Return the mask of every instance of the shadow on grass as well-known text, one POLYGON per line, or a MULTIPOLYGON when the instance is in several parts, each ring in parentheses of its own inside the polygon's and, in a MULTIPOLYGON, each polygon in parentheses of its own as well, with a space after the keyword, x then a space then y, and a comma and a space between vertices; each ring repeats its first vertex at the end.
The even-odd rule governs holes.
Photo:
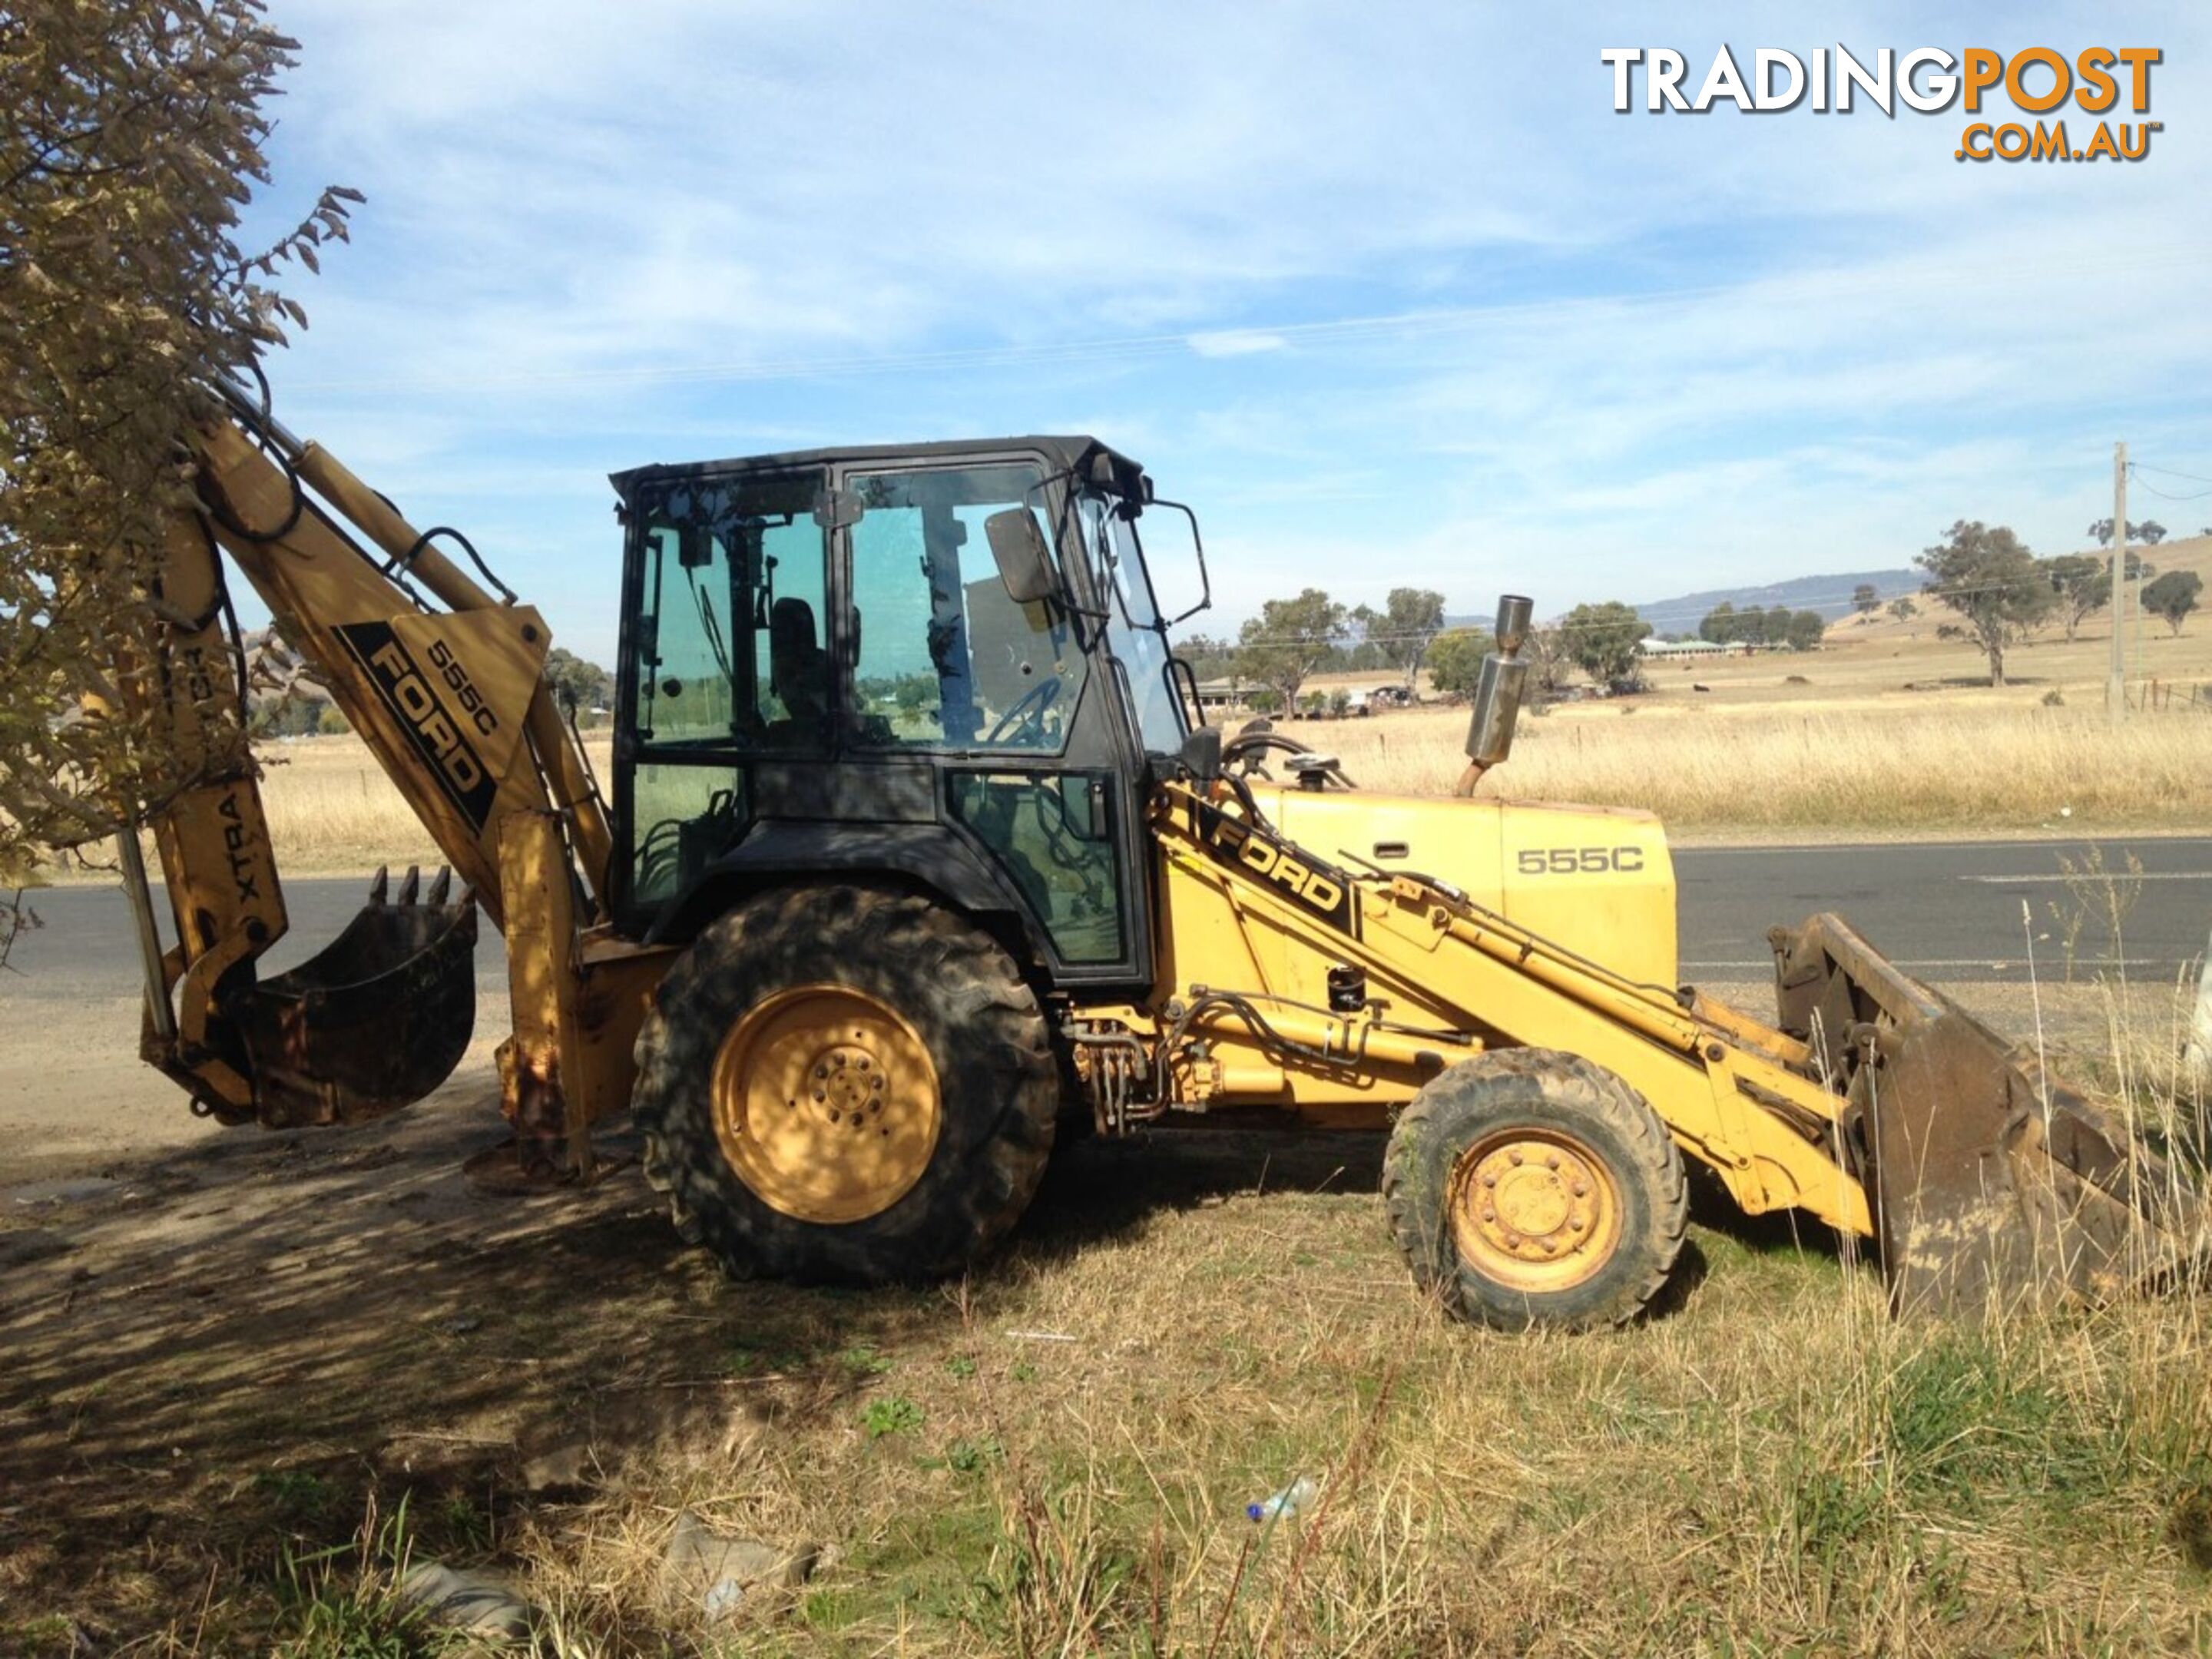
POLYGON ((1285 1192, 1379 1194, 1384 1139, 1380 1134, 1303 1133, 1294 1130, 1174 1127, 1142 1132, 1122 1140, 1089 1136, 1058 1150, 1017 1237, 1025 1256, 1059 1261, 1135 1237, 1160 1212, 1193 1209, 1237 1194, 1285 1192))

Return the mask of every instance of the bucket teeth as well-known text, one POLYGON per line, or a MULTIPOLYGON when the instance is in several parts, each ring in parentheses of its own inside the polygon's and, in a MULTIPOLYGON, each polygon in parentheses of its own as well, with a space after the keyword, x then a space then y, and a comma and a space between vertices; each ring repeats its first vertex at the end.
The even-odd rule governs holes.
POLYGON ((413 906, 419 901, 420 875, 419 866, 410 865, 402 883, 397 902, 401 906, 413 906))
POLYGON ((368 902, 370 907, 380 907, 386 903, 388 899, 389 877, 388 867, 380 866, 372 880, 368 902))
POLYGON ((447 902, 451 883, 451 871, 449 866, 441 866, 433 881, 428 893, 426 902, 433 906, 442 906, 447 902))

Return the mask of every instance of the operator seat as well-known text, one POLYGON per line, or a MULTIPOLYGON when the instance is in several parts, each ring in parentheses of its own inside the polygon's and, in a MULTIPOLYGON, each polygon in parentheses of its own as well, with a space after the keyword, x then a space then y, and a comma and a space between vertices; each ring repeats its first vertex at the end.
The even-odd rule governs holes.
POLYGON ((786 719, 770 724, 768 735, 775 741, 793 743, 818 742, 826 735, 830 699, 829 660, 818 641, 813 609, 805 599, 785 598, 775 600, 771 609, 769 635, 769 689, 786 710, 786 719))

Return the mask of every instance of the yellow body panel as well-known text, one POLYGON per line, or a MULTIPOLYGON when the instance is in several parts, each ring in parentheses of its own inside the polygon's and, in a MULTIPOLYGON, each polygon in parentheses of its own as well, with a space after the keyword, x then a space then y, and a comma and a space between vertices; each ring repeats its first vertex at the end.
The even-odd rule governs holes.
POLYGON ((1631 978, 1671 988, 1677 975, 1675 888, 1665 832, 1656 816, 1641 811, 1480 799, 1409 797, 1255 786, 1254 798, 1285 837, 1315 854, 1355 869, 1362 860, 1387 872, 1413 870, 1449 883, 1477 902, 1631 978))

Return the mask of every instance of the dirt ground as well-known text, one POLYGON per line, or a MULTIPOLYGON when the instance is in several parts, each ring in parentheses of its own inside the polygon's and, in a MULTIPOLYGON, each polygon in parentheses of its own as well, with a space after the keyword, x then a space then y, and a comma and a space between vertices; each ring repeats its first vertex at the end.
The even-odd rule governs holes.
MULTIPOLYGON (((868 1370, 830 1358, 941 1346, 963 1315, 942 1291, 805 1294, 732 1283, 678 1239, 633 1165, 584 1190, 526 1201, 478 1197, 463 1183, 458 1164, 496 1132, 489 1040, 480 1041, 453 1082, 419 1108, 355 1130, 279 1133, 217 1129, 190 1116, 179 1095, 133 1059, 137 1008, 130 1002, 0 1000, 0 1652, 106 1652, 122 1638, 170 1643, 147 1651, 227 1651, 223 1620, 264 1629, 292 1553, 357 1526, 362 1501, 409 1502, 423 1551, 476 1553, 544 1499, 523 1474, 533 1454, 587 1437, 598 1458, 681 1431, 703 1410, 720 1434, 848 1418, 868 1370), (732 1343, 741 1338, 770 1363, 733 1379, 732 1343)), ((1010 1259, 977 1276, 984 1304, 1145 1228, 1153 1214, 1296 1188, 1347 1197, 1376 1190, 1375 1141, 1182 1133, 1145 1145, 1081 1145, 1059 1159, 1010 1259)), ((2042 1013, 2049 1039, 2101 1045, 2111 1006, 2094 987, 2045 988, 2042 1013)), ((2014 1032, 2033 1029, 2025 988, 1980 988, 1976 1009, 2014 1032)), ((1763 987, 1715 987, 1744 1006, 1763 1006, 1763 987)))

